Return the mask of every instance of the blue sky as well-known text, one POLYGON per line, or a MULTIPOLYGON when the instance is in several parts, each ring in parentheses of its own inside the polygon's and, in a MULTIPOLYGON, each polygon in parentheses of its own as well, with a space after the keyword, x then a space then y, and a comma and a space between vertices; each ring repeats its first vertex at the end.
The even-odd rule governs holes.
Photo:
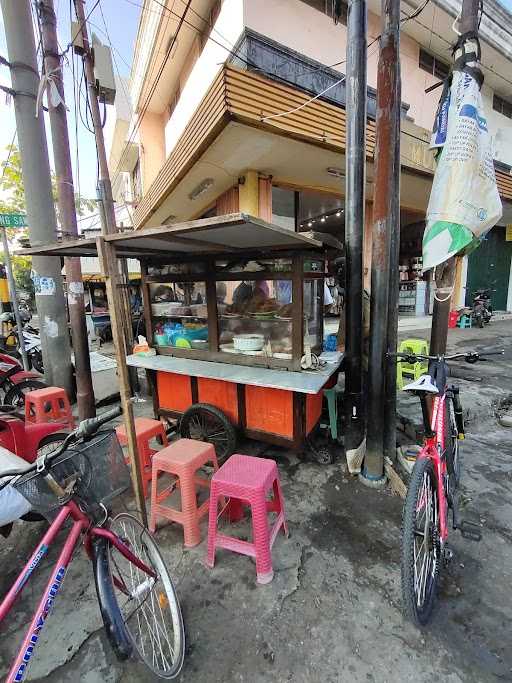
MULTIPOLYGON (((89 21, 89 33, 95 32, 103 43, 107 43, 105 24, 114 49, 113 53, 118 71, 123 76, 127 77, 132 60, 133 48, 136 35, 142 0, 101 0, 100 4, 91 15, 89 21), (100 6, 103 11, 105 25, 101 13, 100 6)), ((80 175, 80 191, 83 196, 94 197, 96 181, 96 154, 93 136, 82 124, 78 116, 78 144, 80 175)), ((73 91, 73 82, 70 51, 69 56, 69 65, 64 64, 64 81, 66 101, 69 108, 68 121, 73 162, 75 186, 78 192, 75 158, 76 143, 75 138, 75 125, 73 91)), ((10 144, 15 130, 15 122, 13 105, 7 106, 3 95, 0 91, 0 159, 4 159, 6 155, 5 147, 10 144)), ((70 23, 70 2, 66 0, 54 0, 58 21, 58 33, 60 46, 65 47, 71 39, 70 23)), ((7 57, 4 26, 0 11, 0 55, 7 57)), ((1 67, 0 74, 0 84, 10 85, 8 69, 1 67)), ((86 0, 86 17, 93 4, 92 0, 86 0)), ((47 132, 49 148, 51 154, 51 138, 48 125, 47 132)), ((75 57, 75 74, 78 64, 75 57)), ((83 105, 81 110, 85 115, 85 109, 83 105)))

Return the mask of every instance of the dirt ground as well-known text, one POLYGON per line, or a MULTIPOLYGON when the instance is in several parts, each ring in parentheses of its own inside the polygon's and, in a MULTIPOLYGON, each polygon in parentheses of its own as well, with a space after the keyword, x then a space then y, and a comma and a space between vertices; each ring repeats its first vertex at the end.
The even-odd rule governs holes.
MULTIPOLYGON (((243 451, 277 459, 282 480, 291 537, 278 536, 273 550, 274 580, 267 587, 255 584, 255 565, 249 558, 218 550, 215 569, 205 567, 205 541, 192 550, 183 550, 181 531, 174 526, 161 527, 156 536, 176 580, 187 630, 187 653, 180 681, 200 682, 237 681, 351 682, 442 681, 472 683, 512 680, 510 617, 512 610, 512 430, 500 427, 493 416, 494 404, 511 392, 512 324, 508 320, 483 330, 456 330, 449 338, 453 349, 503 344, 507 351, 504 361, 470 370, 483 381, 461 381, 472 419, 464 446, 464 516, 482 523, 482 543, 470 543, 454 532, 449 539, 455 558, 442 576, 438 604, 429 628, 419 631, 401 615, 400 574, 400 542, 401 500, 389 491, 372 491, 348 475, 342 459, 330 467, 299 461, 286 451, 266 450, 254 443, 244 444, 243 451)), ((74 561, 43 632, 29 672, 29 680, 138 683, 155 680, 134 662, 120 665, 112 655, 102 631, 91 569, 81 551, 74 561)), ((0 540, 0 595, 6 591, 23 559, 28 557, 42 525, 19 523, 8 541, 0 540)), ((5 675, 11 655, 22 638, 24 625, 49 568, 45 567, 28 587, 11 618, 0 630, 0 675, 5 675)), ((201 528, 205 538, 206 520, 201 528)))

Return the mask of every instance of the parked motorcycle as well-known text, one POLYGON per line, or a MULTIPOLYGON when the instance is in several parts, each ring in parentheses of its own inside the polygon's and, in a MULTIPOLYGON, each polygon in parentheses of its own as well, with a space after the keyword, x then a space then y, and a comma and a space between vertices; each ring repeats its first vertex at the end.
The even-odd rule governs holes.
POLYGON ((480 289, 473 292, 473 298, 472 319, 480 328, 484 328, 484 324, 488 324, 490 321, 493 313, 491 297, 491 293, 495 291, 489 288, 485 289, 480 289))
MULTIPOLYGON (((34 368, 39 373, 44 374, 44 368, 42 356, 41 342, 39 330, 29 324, 31 317, 28 313, 30 317, 22 316, 22 321, 24 322, 23 333, 25 348, 30 368, 34 368)), ((14 314, 9 311, 0 315, 0 321, 13 323, 13 327, 4 339, 4 350, 20 358, 18 334, 14 314)))
POLYGON ((10 355, 4 353, 0 353, 0 389, 3 393, 3 401, 4 405, 11 405, 16 407, 20 407, 24 406, 26 393, 36 389, 46 388, 48 385, 41 379, 40 375, 30 371, 25 371, 19 360, 10 355))

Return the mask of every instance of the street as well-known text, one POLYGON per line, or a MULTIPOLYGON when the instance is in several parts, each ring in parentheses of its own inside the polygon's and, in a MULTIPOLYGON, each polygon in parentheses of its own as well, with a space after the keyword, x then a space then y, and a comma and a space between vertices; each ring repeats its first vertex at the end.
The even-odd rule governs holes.
MULTIPOLYGON (((279 536, 273 549, 274 581, 266 586, 256 586, 254 565, 249 558, 218 550, 215 569, 205 567, 205 541, 192 550, 183 550, 181 531, 174 525, 158 530, 156 537, 174 575, 182 605, 188 640, 185 665, 179 681, 384 681, 439 681, 474 683, 512 679, 512 657, 507 637, 512 600, 509 589, 512 579, 512 431, 499 426, 491 414, 492 396, 506 396, 511 360, 510 321, 494 323, 484 330, 451 330, 449 348, 505 342, 506 359, 476 369, 489 374, 484 382, 465 382, 489 409, 467 425, 467 437, 462 446, 464 469, 463 487, 464 515, 482 523, 483 542, 473 544, 454 533, 449 537, 455 558, 442 576, 439 600, 430 626, 419 632, 402 617, 400 585, 400 536, 401 500, 386 489, 380 493, 366 488, 347 474, 342 460, 330 467, 301 462, 284 450, 266 449, 263 455, 277 459, 283 484, 291 538, 279 536)), ((90 566, 82 551, 75 559, 41 637, 29 673, 29 680, 49 680, 56 683, 80 680, 90 683, 125 681, 131 683, 153 680, 136 663, 119 664, 112 655, 102 630, 90 566)), ((1 632, 0 671, 3 676, 43 581, 46 566, 29 588, 1 632)), ((41 524, 19 524, 9 539, 1 543, 3 574, 0 580, 0 592, 4 593, 22 560, 28 556, 41 524)), ((263 445, 248 441, 240 451, 261 453, 263 445)))

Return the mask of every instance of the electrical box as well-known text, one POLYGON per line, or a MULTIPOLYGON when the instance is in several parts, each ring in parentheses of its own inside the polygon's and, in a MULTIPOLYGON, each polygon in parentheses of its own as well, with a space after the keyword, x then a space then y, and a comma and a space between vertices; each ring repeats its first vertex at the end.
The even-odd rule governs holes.
POLYGON ((97 89, 100 100, 105 102, 106 104, 113 105, 115 100, 116 89, 111 48, 102 44, 98 37, 93 33, 92 38, 92 42, 94 65, 94 75, 97 89))
POLYGON ((75 53, 79 55, 84 55, 84 50, 83 41, 80 22, 76 21, 71 21, 71 40, 73 47, 75 53))

